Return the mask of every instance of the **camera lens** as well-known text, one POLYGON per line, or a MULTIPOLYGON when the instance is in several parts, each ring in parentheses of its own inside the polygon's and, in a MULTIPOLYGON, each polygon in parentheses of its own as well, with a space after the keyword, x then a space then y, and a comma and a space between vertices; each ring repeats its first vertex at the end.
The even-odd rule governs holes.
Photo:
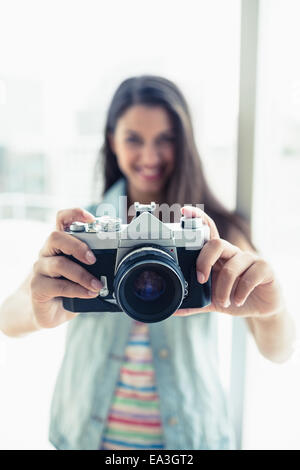
POLYGON ((134 283, 134 292, 137 297, 145 301, 152 301, 158 299, 163 293, 165 291, 166 283, 162 276, 156 272, 152 270, 145 270, 136 276, 134 283))
POLYGON ((124 312, 136 320, 148 323, 161 321, 172 315, 180 306, 184 297, 185 280, 179 266, 171 255, 167 252, 160 248, 151 246, 144 246, 134 250, 125 256, 119 265, 114 280, 114 290, 117 302, 124 312))

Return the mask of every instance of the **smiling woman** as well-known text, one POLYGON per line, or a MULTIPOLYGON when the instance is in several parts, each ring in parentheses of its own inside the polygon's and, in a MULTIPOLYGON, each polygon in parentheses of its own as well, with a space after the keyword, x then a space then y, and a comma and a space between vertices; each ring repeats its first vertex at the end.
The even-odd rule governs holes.
MULTIPOLYGON (((178 87, 167 79, 155 76, 138 76, 125 80, 118 88, 109 107, 102 151, 105 179, 105 186, 101 203, 117 205, 121 196, 127 195, 130 203, 137 199, 142 202, 160 201, 179 205, 204 203, 206 212, 198 214, 198 208, 181 208, 188 218, 200 215, 210 227, 211 237, 196 256, 194 265, 200 284, 206 281, 211 271, 213 279, 211 305, 202 308, 177 311, 166 320, 145 325, 137 323, 122 312, 78 315, 63 309, 61 297, 86 299, 98 297, 101 286, 101 255, 99 268, 90 246, 63 230, 74 221, 93 223, 95 206, 88 211, 78 208, 58 211, 56 230, 51 233, 42 248, 29 276, 15 293, 5 301, 0 311, 0 328, 8 335, 14 336, 44 328, 53 328, 70 320, 64 358, 57 380, 51 408, 50 441, 59 449, 224 449, 235 448, 233 428, 229 414, 229 405, 219 377, 217 342, 217 313, 246 317, 261 354, 276 362, 284 361, 290 355, 293 336, 293 324, 285 308, 278 283, 269 264, 255 253, 241 218, 225 209, 216 199, 206 183, 194 139, 189 109, 178 87), (72 255, 79 264, 66 257, 57 255, 72 255), (95 264, 96 272, 84 269, 95 264)), ((157 281, 156 286, 160 290, 165 288, 157 281)), ((140 295, 145 296, 145 290, 139 290, 140 295)))

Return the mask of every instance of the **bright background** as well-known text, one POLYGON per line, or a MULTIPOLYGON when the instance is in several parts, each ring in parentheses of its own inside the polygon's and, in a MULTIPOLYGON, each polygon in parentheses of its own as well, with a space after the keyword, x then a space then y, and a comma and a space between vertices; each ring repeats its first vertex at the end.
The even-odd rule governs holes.
MULTIPOLYGON (((106 111, 113 93, 121 81, 130 76, 148 73, 165 76, 178 84, 190 105, 197 142, 209 180, 215 192, 230 209, 235 206, 239 82, 240 0, 170 0, 145 2, 140 0, 80 1, 25 1, 7 0, 0 3, 0 248, 1 269, 0 302, 16 288, 30 269, 39 249, 53 226, 55 213, 58 208, 84 205, 97 199, 101 186, 101 174, 98 186, 93 184, 94 166, 102 140, 106 111)), ((261 0, 259 57, 257 163, 255 181, 255 224, 253 234, 257 245, 274 267, 281 282, 290 310, 299 324, 297 298, 299 273, 300 193, 300 66, 299 55, 300 31, 298 25, 300 5, 298 0, 261 0)), ((51 395, 64 350, 65 325, 54 330, 41 332, 17 339, 0 336, 0 449, 51 449, 47 439, 51 395)), ((300 373, 300 361, 297 357, 283 365, 276 365, 261 357, 249 335, 248 345, 243 449, 300 448, 300 373)), ((220 372, 224 386, 229 394, 231 318, 219 315, 220 372)))

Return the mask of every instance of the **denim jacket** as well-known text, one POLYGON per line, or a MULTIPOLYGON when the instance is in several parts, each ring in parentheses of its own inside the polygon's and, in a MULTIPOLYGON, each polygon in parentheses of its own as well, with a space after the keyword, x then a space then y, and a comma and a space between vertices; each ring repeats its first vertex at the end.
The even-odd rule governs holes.
MULTIPOLYGON (((160 402, 161 417, 166 449, 235 449, 233 427, 230 421, 226 395, 221 385, 218 368, 217 333, 217 313, 211 312, 184 317, 172 316, 161 322, 148 324, 157 386, 160 402)), ((125 350, 133 320, 124 313, 106 312, 77 315, 68 325, 65 353, 57 379, 51 405, 51 415, 49 435, 50 442, 58 449, 92 450, 99 448, 124 357, 125 350)), ((105 193, 102 203, 112 203, 118 208, 119 196, 126 195, 126 180, 122 177, 105 193)), ((126 222, 124 209, 116 213, 126 222)))

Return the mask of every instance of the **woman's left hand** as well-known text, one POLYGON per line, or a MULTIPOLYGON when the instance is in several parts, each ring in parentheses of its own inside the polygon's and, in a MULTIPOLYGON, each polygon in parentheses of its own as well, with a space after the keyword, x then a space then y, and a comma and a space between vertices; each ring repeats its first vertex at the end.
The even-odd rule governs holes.
POLYGON ((206 283, 212 270, 212 303, 204 308, 194 308, 180 309, 173 315, 184 316, 214 311, 230 314, 235 316, 254 317, 270 316, 275 314, 283 308, 284 303, 279 284, 270 265, 253 251, 244 251, 220 237, 214 221, 198 208, 187 206, 182 208, 182 213, 188 217, 201 216, 210 227, 211 239, 204 246, 199 253, 196 264, 197 276, 199 284, 206 283))

